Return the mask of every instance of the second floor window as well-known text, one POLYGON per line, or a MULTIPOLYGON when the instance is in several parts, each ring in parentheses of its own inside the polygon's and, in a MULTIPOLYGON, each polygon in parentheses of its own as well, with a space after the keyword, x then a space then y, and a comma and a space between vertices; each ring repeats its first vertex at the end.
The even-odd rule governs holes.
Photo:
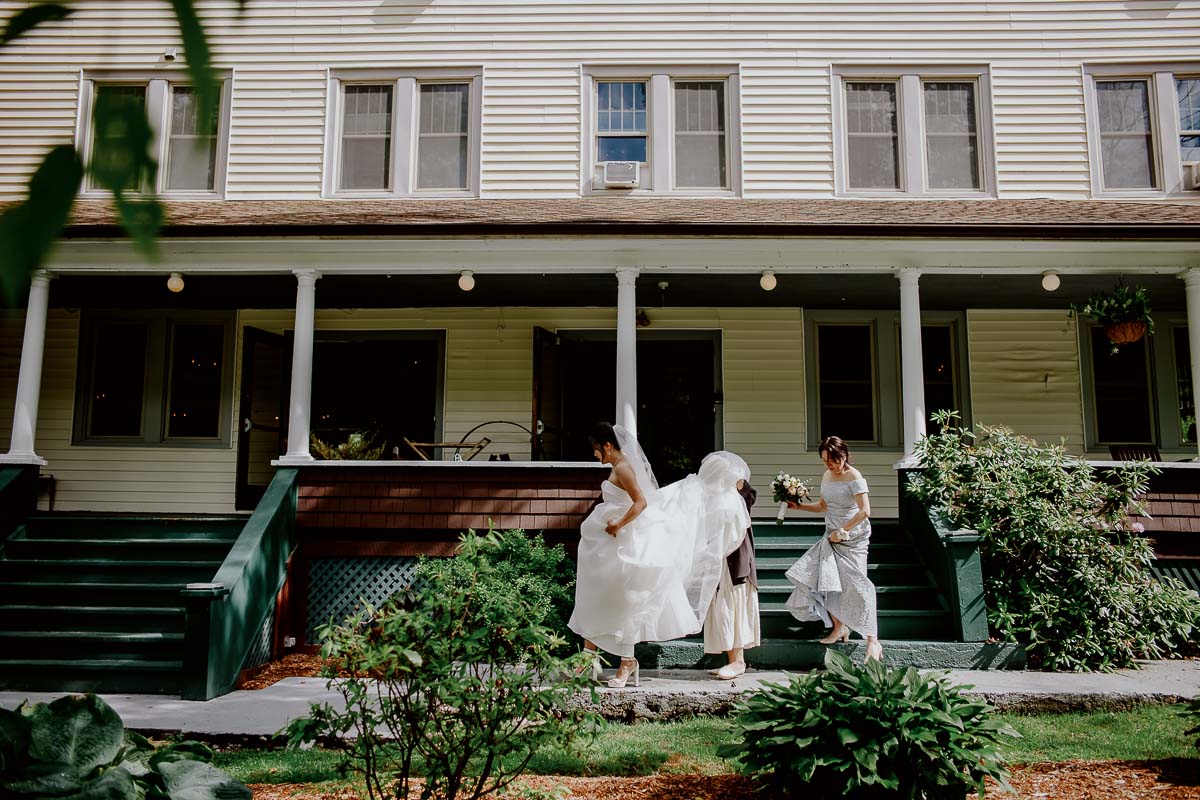
MULTIPOLYGON (((152 150, 159 167, 156 186, 140 186, 141 191, 154 191, 168 195, 217 195, 223 192, 225 154, 223 141, 227 133, 229 110, 229 92, 223 89, 221 105, 206 129, 201 129, 198 98, 194 88, 183 81, 184 76, 136 80, 120 74, 109 80, 104 73, 86 82, 83 109, 86 115, 80 124, 85 146, 90 158, 103 160, 110 151, 104 145, 106 139, 118 139, 126 135, 119 120, 114 120, 108 129, 101 129, 93 117, 95 109, 102 104, 132 104, 145 113, 154 136, 152 150)), ((104 188, 89 177, 87 191, 99 191, 104 188)))
POLYGON ((418 75, 382 79, 356 80, 357 71, 351 70, 344 79, 335 81, 336 110, 326 191, 383 196, 414 196, 423 194, 457 196, 476 193, 478 164, 478 79, 426 79, 418 75))
POLYGON ((662 74, 650 68, 640 75, 626 67, 615 68, 599 67, 587 70, 591 88, 590 128, 584 145, 590 149, 590 169, 586 170, 585 181, 592 192, 619 189, 649 190, 657 193, 728 194, 738 190, 737 123, 731 98, 736 96, 736 74, 714 69, 676 68, 662 74), (605 183, 605 162, 635 162, 640 165, 636 183, 605 183))
POLYGON ((943 73, 934 69, 880 78, 867 69, 848 68, 839 71, 841 82, 839 100, 841 104, 838 177, 839 191, 850 193, 966 194, 975 195, 991 191, 987 167, 990 161, 985 124, 986 73, 954 70, 943 73))
POLYGON ((1172 194, 1200 190, 1200 65, 1156 65, 1143 71, 1128 65, 1099 65, 1085 68, 1093 193, 1116 195, 1172 194))

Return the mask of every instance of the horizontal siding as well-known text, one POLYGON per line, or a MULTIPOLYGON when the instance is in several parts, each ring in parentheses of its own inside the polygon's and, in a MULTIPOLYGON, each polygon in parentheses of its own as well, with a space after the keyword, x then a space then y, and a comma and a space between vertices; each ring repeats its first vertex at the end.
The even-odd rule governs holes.
MULTIPOLYGON (((1087 61, 1194 60, 1200 33, 1200 1, 1152 0, 1133 8, 1120 0, 1061 2, 848 1, 695 3, 678 0, 611 0, 601 3, 565 3, 560 0, 424 0, 357 3, 340 0, 251 0, 244 18, 235 17, 227 0, 201 2, 217 64, 235 70, 228 197, 314 197, 320 194, 327 67, 477 65, 485 67, 481 170, 482 192, 488 196, 568 196, 578 193, 580 169, 579 65, 617 62, 740 64, 742 79, 744 191, 747 196, 822 197, 832 193, 832 126, 828 76, 830 63, 970 63, 993 67, 997 185, 1002 196, 1086 196, 1088 188, 1079 67, 1087 61)), ((0 51, 0 199, 16 197, 46 147, 72 140, 79 69, 109 67, 152 71, 160 67, 163 48, 180 45, 167 3, 156 0, 90 0, 67 22, 51 25, 0 51)), ((0 17, 7 17, 28 3, 0 0, 0 17)))
POLYGON ((1064 441, 1070 453, 1082 453, 1084 442, 1080 368, 1075 320, 1058 311, 1010 311, 975 310, 967 312, 972 411, 974 423, 1006 426, 1021 434, 1049 443, 1064 441))

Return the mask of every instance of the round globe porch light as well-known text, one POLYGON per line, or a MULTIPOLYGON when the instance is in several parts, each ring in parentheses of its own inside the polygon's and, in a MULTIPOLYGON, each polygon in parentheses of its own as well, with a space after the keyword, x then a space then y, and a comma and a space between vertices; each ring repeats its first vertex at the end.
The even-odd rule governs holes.
POLYGON ((773 291, 777 286, 777 279, 774 272, 771 270, 764 270, 761 274, 759 283, 761 288, 765 291, 773 291))
POLYGON ((1061 283, 1060 278, 1056 272, 1052 270, 1048 270, 1042 273, 1041 285, 1044 290, 1048 292, 1056 291, 1060 287, 1061 283))
POLYGON ((171 272, 167 281, 167 289, 173 293, 179 293, 184 289, 185 283, 182 274, 179 272, 171 272))
POLYGON ((463 270, 460 274, 458 280, 458 285, 461 290, 465 292, 471 291, 475 285, 475 280, 472 271, 468 270, 463 270))

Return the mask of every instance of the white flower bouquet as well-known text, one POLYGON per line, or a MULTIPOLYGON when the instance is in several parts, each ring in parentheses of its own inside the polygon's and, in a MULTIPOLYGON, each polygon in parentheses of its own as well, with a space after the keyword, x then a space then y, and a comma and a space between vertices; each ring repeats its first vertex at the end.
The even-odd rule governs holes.
POLYGON ((772 499, 780 504, 775 524, 782 524, 789 502, 799 503, 810 499, 810 490, 806 483, 798 477, 794 477, 784 472, 778 472, 771 481, 772 499))

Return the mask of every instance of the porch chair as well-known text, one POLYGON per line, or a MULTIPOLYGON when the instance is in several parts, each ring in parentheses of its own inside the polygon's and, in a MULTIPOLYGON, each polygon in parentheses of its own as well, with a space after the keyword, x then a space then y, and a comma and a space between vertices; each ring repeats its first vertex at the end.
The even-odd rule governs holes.
POLYGON ((1141 444, 1126 444, 1122 445, 1109 445, 1110 456, 1114 461, 1148 460, 1157 462, 1162 460, 1158 449, 1155 445, 1141 444))

